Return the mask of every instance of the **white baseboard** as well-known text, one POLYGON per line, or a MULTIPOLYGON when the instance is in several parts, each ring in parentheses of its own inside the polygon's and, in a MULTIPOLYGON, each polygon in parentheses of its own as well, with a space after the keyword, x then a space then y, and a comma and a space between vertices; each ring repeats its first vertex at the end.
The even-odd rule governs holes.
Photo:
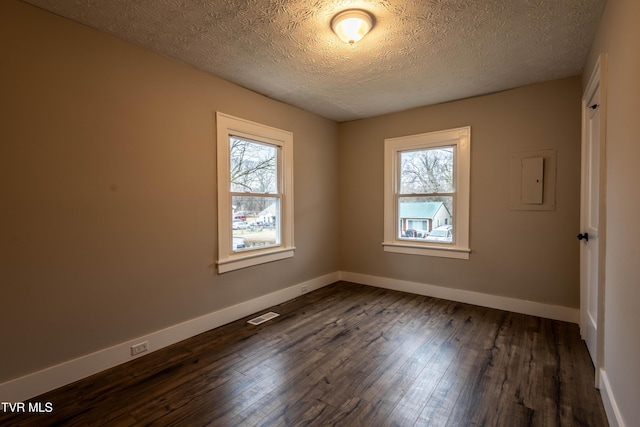
POLYGON ((0 400, 10 402, 20 402, 63 386, 170 345, 297 297, 301 294, 301 287, 305 285, 310 292, 340 280, 461 302, 564 321, 578 323, 579 310, 570 308, 485 294, 406 281, 348 272, 335 272, 229 307, 127 341, 0 384, 0 400), (148 342, 149 351, 136 356, 131 356, 131 346, 145 341, 148 342))
POLYGON ((470 291, 443 287, 401 280, 341 271, 340 280, 416 294, 434 297, 508 311, 574 323, 579 323, 579 309, 572 308, 486 294, 470 291))
POLYGON ((166 328, 95 352, 0 384, 0 400, 7 402, 21 402, 110 368, 148 354, 154 351, 268 308, 300 296, 302 285, 306 287, 309 292, 339 281, 339 273, 335 272, 229 307, 166 328), (131 356, 131 346, 144 341, 148 342, 149 351, 136 356, 131 356))
POLYGON ((611 387, 605 370, 600 368, 600 391, 610 427, 625 427, 625 424, 612 392, 611 387))

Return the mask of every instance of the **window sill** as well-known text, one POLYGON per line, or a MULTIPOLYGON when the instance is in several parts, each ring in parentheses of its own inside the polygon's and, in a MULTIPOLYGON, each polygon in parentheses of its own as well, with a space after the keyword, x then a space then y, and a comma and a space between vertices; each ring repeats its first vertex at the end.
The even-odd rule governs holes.
POLYGON ((389 252, 415 255, 439 257, 468 260, 470 256, 470 248, 453 247, 431 246, 410 244, 393 242, 383 242, 382 244, 385 252, 389 252))
POLYGON ((280 248, 248 253, 235 254, 226 259, 217 261, 218 269, 218 273, 220 274, 257 265, 271 262, 293 257, 294 255, 295 247, 288 248, 280 248))

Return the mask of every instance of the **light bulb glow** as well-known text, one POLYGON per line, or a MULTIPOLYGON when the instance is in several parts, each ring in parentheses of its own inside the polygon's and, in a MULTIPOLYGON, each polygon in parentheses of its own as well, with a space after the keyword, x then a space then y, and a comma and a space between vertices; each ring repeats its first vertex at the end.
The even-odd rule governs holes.
POLYGON ((334 17, 331 25, 333 30, 338 36, 342 40, 347 43, 352 44, 362 39, 371 29, 373 25, 373 20, 370 14, 361 10, 348 10, 340 13, 334 17))

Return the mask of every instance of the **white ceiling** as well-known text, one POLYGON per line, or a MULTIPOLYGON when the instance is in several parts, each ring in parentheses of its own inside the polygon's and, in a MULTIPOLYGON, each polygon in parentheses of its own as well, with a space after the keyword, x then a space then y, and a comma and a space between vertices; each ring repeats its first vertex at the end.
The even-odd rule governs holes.
POLYGON ((240 0, 24 0, 32 4, 176 59, 262 94, 340 122, 490 93, 533 83, 576 75, 581 73, 606 0, 240 0), (369 35, 353 46, 341 42, 330 28, 330 20, 338 12, 348 8, 364 8, 375 16, 375 26, 369 35))

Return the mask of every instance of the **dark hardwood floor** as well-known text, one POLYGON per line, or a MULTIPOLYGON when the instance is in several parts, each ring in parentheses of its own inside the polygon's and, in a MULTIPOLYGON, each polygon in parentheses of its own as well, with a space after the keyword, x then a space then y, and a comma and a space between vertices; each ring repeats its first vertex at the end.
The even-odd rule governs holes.
POLYGON ((281 316, 256 327, 246 323, 252 316, 210 331, 36 398, 32 402, 52 402, 53 413, 0 415, 0 425, 144 426, 296 426, 300 425, 397 426, 607 426, 600 395, 594 387, 594 370, 576 325, 470 305, 343 282, 339 282, 272 308, 281 316))

